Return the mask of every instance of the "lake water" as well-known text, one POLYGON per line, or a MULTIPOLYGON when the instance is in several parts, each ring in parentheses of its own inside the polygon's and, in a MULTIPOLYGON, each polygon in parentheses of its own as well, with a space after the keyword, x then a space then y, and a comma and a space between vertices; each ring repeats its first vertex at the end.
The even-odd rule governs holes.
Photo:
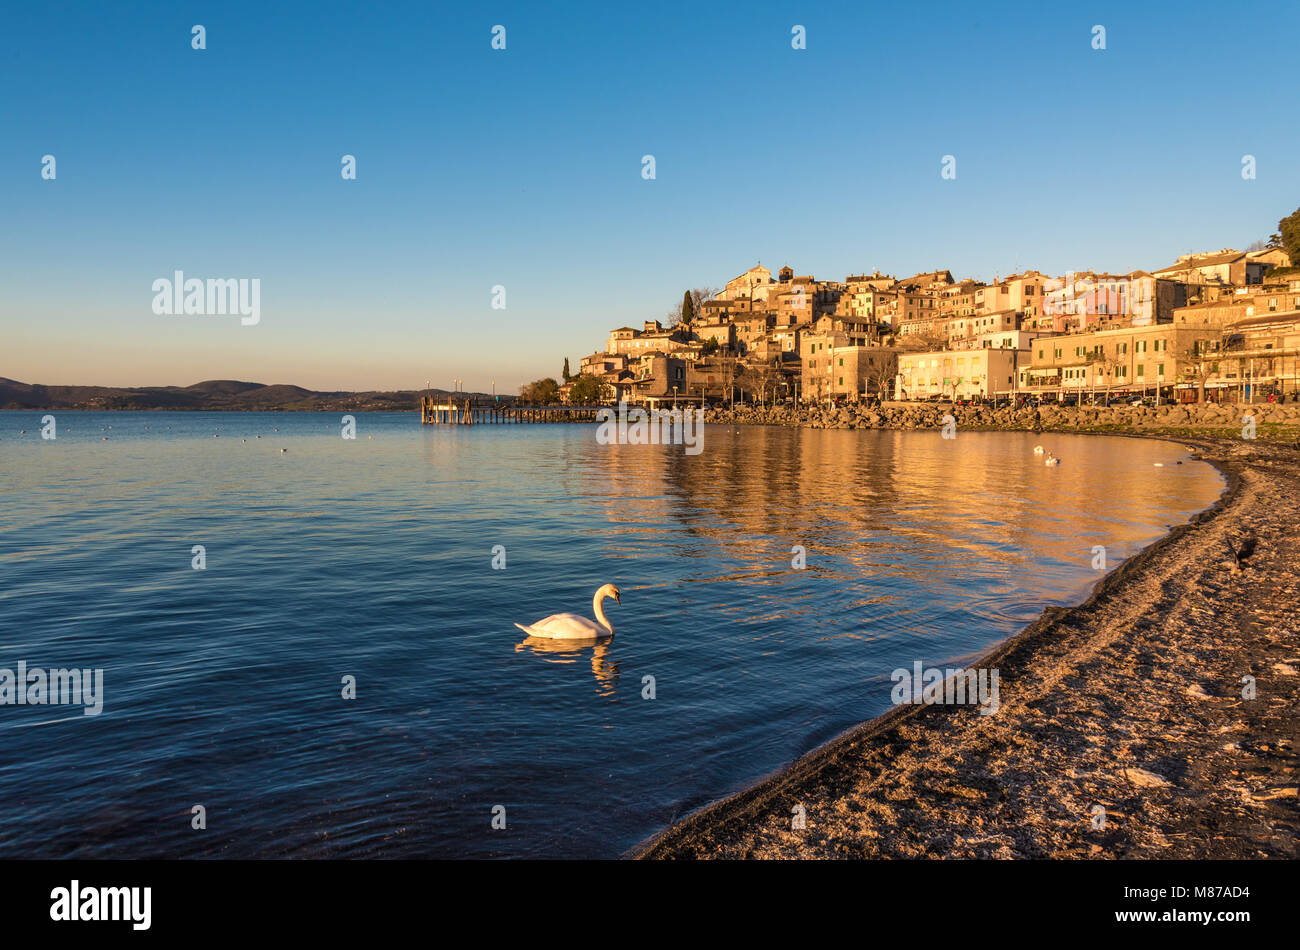
POLYGON ((593 425, 420 427, 416 414, 358 414, 356 441, 341 439, 339 415, 304 413, 57 413, 57 439, 40 439, 40 412, 0 412, 0 668, 103 668, 104 711, 92 717, 71 706, 0 706, 0 857, 616 856, 695 807, 743 787, 852 725, 888 710, 892 669, 969 661, 1038 616, 1044 606, 1079 603, 1097 580, 1092 546, 1105 545, 1110 569, 1219 496, 1222 477, 1174 444, 1132 439, 1010 433, 821 431, 707 426, 701 455, 672 446, 598 445, 593 425), (562 610, 590 616, 592 592, 607 581, 622 588, 622 605, 605 602, 617 635, 607 644, 545 651, 513 627, 562 610), (1038 442, 1064 459, 1052 469, 1030 451, 1038 442), (191 828, 193 806, 205 806, 207 829, 191 828), (206 570, 192 569, 193 545, 205 546, 206 570), (806 548, 807 569, 792 568, 793 546, 806 548), (492 829, 494 806, 505 806, 506 829, 492 829), (342 698, 344 676, 356 677, 356 699, 342 698), (492 569, 495 545, 505 546, 506 569, 492 569))

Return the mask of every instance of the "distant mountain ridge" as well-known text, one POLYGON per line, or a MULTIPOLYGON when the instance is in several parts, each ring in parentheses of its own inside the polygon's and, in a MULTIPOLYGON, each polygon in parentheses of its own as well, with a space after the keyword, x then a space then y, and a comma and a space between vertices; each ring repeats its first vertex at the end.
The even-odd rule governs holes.
MULTIPOLYGON (((256 383, 233 380, 208 380, 186 387, 129 387, 68 386, 31 384, 0 377, 0 409, 161 410, 221 410, 244 411, 295 410, 417 411, 423 391, 317 392, 293 385, 256 383)), ((433 396, 446 397, 449 391, 433 389, 433 396)))

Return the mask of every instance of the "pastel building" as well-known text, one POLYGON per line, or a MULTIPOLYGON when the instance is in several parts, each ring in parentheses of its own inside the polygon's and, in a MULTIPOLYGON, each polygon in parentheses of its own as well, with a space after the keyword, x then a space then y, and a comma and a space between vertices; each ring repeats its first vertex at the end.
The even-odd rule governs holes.
POLYGON ((987 397, 1016 392, 1018 366, 1021 350, 982 347, 969 349, 899 354, 895 394, 896 398, 907 400, 925 399, 934 396, 957 398, 987 397))

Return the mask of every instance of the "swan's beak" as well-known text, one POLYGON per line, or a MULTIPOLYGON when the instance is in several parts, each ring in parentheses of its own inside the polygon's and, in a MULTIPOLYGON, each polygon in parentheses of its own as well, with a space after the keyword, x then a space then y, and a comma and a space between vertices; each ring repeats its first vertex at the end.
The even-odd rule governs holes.
POLYGON ((619 591, 615 589, 614 595, 617 603, 621 605, 621 595, 619 591))

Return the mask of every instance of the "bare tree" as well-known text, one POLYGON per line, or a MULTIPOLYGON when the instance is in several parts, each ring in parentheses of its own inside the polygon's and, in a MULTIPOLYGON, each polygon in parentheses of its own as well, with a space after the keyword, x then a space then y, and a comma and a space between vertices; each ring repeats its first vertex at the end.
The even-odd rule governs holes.
POLYGON ((734 405, 735 397, 736 380, 740 368, 738 359, 733 355, 725 354, 717 357, 720 375, 726 387, 727 400, 729 404, 734 405))
POLYGON ((691 293, 695 312, 697 316, 701 315, 703 311, 703 304, 716 296, 720 289, 715 287, 692 288, 691 293))
MULTIPOLYGON (((702 304, 716 296, 720 288, 710 287, 694 288, 689 291, 697 319, 702 313, 702 304)), ((664 322, 667 327, 674 327, 682 322, 683 314, 683 301, 678 301, 674 307, 666 313, 664 322)))
POLYGON ((882 400, 890 398, 890 391, 893 387, 897 374, 897 363, 893 360, 882 359, 878 360, 873 359, 866 374, 866 381, 869 387, 875 391, 882 400))
POLYGON ((1196 335, 1180 343, 1174 351, 1175 365, 1187 364, 1183 371, 1192 381, 1197 383, 1197 403, 1205 403, 1206 382, 1219 373, 1219 363, 1229 346, 1230 336, 1223 325, 1206 324, 1196 328, 1196 335))
POLYGON ((736 385, 742 390, 749 393, 752 401, 767 404, 769 390, 774 398, 782 380, 782 376, 774 361, 764 360, 742 361, 736 385))

